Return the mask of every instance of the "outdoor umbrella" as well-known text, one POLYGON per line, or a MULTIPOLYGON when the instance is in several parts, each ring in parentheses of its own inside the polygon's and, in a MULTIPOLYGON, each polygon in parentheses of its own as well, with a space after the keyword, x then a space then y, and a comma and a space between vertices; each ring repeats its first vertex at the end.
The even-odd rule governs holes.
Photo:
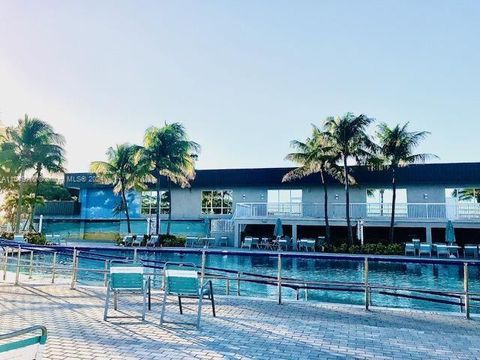
POLYGON ((274 234, 273 232, 274 237, 279 238, 283 236, 283 229, 282 222, 280 218, 277 218, 276 223, 274 229, 274 234))
POLYGON ((445 238, 446 242, 450 244, 453 244, 455 241, 456 243, 455 233, 452 221, 449 220, 446 225, 445 238))

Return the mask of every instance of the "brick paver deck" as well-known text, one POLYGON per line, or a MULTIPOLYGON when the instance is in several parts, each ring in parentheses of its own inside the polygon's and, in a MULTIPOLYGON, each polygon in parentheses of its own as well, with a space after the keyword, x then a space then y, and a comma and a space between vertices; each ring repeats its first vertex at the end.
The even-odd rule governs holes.
MULTIPOLYGON (((65 285, 19 285, 0 284, 0 315, 1 333, 35 324, 45 324, 50 332, 44 359, 52 359, 213 359, 328 359, 332 358, 389 359, 480 359, 480 323, 478 319, 468 321, 457 315, 381 309, 375 309, 368 313, 358 307, 292 302, 280 306, 271 301, 232 297, 218 297, 217 318, 213 318, 208 303, 205 307, 202 331, 197 331, 192 325, 171 323, 159 328, 160 297, 158 293, 154 298, 153 309, 148 313, 146 323, 142 323, 139 318, 127 318, 113 317, 107 322, 102 321, 105 290, 101 288, 83 287, 71 290, 65 285)), ((140 315, 140 298, 128 297, 119 300, 119 312, 110 312, 114 316, 140 315)), ((185 315, 180 318, 173 297, 169 305, 166 320, 195 321, 193 302, 187 302, 185 315)))

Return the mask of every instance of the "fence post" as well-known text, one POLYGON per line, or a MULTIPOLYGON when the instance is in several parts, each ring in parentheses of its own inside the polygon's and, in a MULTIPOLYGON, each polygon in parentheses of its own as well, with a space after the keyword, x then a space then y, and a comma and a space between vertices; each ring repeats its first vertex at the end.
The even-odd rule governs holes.
POLYGON ((135 248, 134 251, 133 261, 136 262, 137 260, 137 248, 135 248))
POLYGON ((468 263, 464 263, 464 302, 466 318, 469 319, 470 319, 470 311, 469 296, 469 292, 468 273, 468 263))
POLYGON ((365 310, 367 311, 369 310, 370 300, 369 280, 368 279, 369 268, 368 257, 365 257, 364 264, 364 270, 365 290, 365 310))
POLYGON ((77 256, 77 252, 76 248, 74 248, 73 253, 72 273, 71 284, 71 289, 75 289, 76 278, 77 266, 77 260, 78 262, 77 256))
POLYGON ((304 285, 304 295, 305 301, 308 301, 308 290, 306 282, 304 285))
POLYGON ((226 280, 226 295, 230 295, 230 280, 228 277, 226 280))
POLYGON ((7 247, 5 249, 5 259, 4 268, 3 279, 5 282, 6 278, 8 262, 8 258, 10 249, 11 248, 7 247))
POLYGON ((241 294, 240 288, 241 280, 240 281, 241 276, 241 272, 237 272, 237 296, 240 296, 241 294))
POLYGON ((33 269, 33 264, 34 252, 32 249, 30 252, 30 257, 29 274, 29 279, 32 279, 33 269))
POLYGON ((151 280, 152 280, 150 276, 148 278, 148 310, 151 311, 151 280))
POLYGON ((200 285, 201 286, 203 286, 204 282, 205 271, 206 257, 206 252, 204 251, 202 251, 201 264, 200 285))
POLYGON ((19 283, 20 265, 21 248, 22 247, 18 246, 17 253, 17 259, 16 270, 15 281, 15 285, 18 285, 19 283))
POLYGON ((52 277, 51 281, 53 285, 55 281, 56 271, 56 266, 57 256, 57 252, 55 252, 53 253, 52 268, 52 277))
POLYGON ((108 283, 108 260, 105 260, 104 267, 104 286, 107 287, 108 283))
POLYGON ((282 293, 281 274, 282 265, 281 262, 281 256, 282 255, 278 254, 277 277, 278 287, 277 291, 278 299, 278 304, 281 305, 282 303, 282 293))

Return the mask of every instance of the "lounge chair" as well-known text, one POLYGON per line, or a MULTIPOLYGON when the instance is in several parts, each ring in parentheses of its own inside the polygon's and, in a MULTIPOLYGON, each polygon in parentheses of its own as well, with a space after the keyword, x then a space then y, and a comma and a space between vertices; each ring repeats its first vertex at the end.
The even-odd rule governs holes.
POLYGON ((14 234, 14 239, 12 239, 16 242, 24 242, 22 243, 26 242, 26 241, 23 235, 19 234, 15 235, 14 234))
POLYGON ((299 250, 311 251, 315 251, 316 240, 314 239, 300 239, 299 242, 298 246, 299 250))
POLYGON ((111 292, 113 293, 114 303, 114 310, 117 310, 117 303, 118 295, 124 293, 132 294, 133 293, 138 293, 143 295, 143 300, 142 321, 145 320, 147 297, 147 287, 146 283, 148 279, 144 279, 144 267, 139 263, 116 263, 112 262, 110 268, 110 279, 107 285, 107 290, 104 313, 104 320, 107 320, 111 292))
POLYGON ((146 244, 147 248, 149 246, 157 247, 155 246, 160 246, 160 236, 158 235, 151 235, 149 239, 147 240, 146 244))
POLYGON ((436 247, 436 251, 437 257, 439 257, 443 256, 448 257, 450 256, 450 252, 447 246, 448 245, 441 244, 437 244, 436 247))
POLYGON ((133 235, 133 239, 132 246, 141 246, 141 245, 143 241, 143 236, 135 235, 133 235))
POLYGON ((318 236, 317 241, 318 246, 321 250, 323 253, 325 250, 325 246, 327 245, 326 238, 325 236, 318 236))
POLYGON ((472 257, 477 260, 479 253, 478 245, 470 244, 468 244, 464 246, 464 257, 466 258, 471 256, 472 257))
POLYGON ((132 246, 133 240, 133 236, 131 235, 126 235, 125 237, 124 235, 123 241, 123 245, 126 246, 132 246))
POLYGON ((405 255, 416 255, 415 244, 413 243, 406 243, 405 246, 405 255))
POLYGON ((181 298, 194 298, 198 299, 198 306, 196 327, 200 328, 202 304, 205 297, 211 301, 213 316, 216 317, 212 282, 210 280, 202 284, 201 284, 198 274, 198 268, 193 264, 189 264, 175 265, 166 263, 164 268, 165 286, 161 315, 160 320, 160 325, 163 325, 167 298, 168 295, 173 295, 178 297, 178 301, 180 314, 183 314, 181 298))
POLYGON ((432 256, 432 244, 428 243, 420 243, 419 252, 419 256, 425 255, 432 256))
POLYGON ((259 244, 259 248, 268 249, 272 248, 271 247, 271 243, 269 238, 267 237, 262 237, 260 240, 259 244))
POLYGON ((43 351, 45 347, 47 339, 47 331, 46 327, 37 325, 10 333, 0 335, 0 359, 34 360, 41 360, 42 358, 43 351), (41 331, 41 335, 25 337, 26 334, 32 333, 41 331))
POLYGON ((287 236, 286 236, 283 238, 278 239, 278 250, 288 250, 291 246, 291 238, 287 236))
POLYGON ((243 242, 241 246, 241 248, 249 247, 247 248, 251 249, 252 248, 253 242, 253 238, 251 237, 245 237, 243 242))
POLYGON ((223 246, 227 247, 228 245, 228 237, 226 236, 221 236, 218 241, 218 246, 223 246))
POLYGON ((191 237, 186 237, 185 246, 186 247, 195 247, 198 242, 198 237, 193 237, 189 236, 191 237))

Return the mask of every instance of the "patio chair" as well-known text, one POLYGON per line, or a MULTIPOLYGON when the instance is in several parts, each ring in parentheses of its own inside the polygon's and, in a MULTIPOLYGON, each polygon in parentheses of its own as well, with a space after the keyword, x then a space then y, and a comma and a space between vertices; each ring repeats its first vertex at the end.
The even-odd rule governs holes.
POLYGON ((133 235, 132 247, 133 246, 141 246, 141 245, 143 241, 143 236, 133 235))
POLYGON ((441 244, 437 244, 436 247, 436 251, 437 257, 439 257, 443 256, 448 257, 450 256, 450 252, 447 246, 448 245, 441 244))
POLYGON ((151 235, 149 239, 147 240, 146 244, 147 248, 149 246, 157 247, 155 246, 160 246, 160 236, 158 235, 151 235))
POLYGON ((291 238, 287 236, 286 236, 283 238, 278 239, 278 250, 285 250, 287 251, 291 246, 291 238))
POLYGON ((267 237, 262 237, 260 240, 259 244, 259 248, 268 249, 272 248, 271 247, 271 243, 269 238, 267 237))
POLYGON ((317 239, 317 243, 322 252, 326 251, 325 250, 325 246, 327 245, 326 238, 325 236, 318 236, 317 239))
POLYGON ((251 249, 253 245, 253 238, 251 237, 245 237, 241 246, 241 248, 249 247, 247 248, 251 249))
POLYGON ((43 351, 45 347, 47 339, 47 329, 43 326, 38 325, 9 333, 0 335, 0 359, 3 360, 11 359, 24 360, 41 360, 42 358, 43 351), (41 335, 32 336, 25 338, 25 335, 31 333, 41 331, 41 335))
POLYGON ((125 237, 124 235, 123 241, 123 245, 126 246, 132 246, 133 240, 133 236, 131 235, 126 235, 125 237))
POLYGON ((420 243, 419 252, 418 251, 419 256, 425 255, 432 256, 432 244, 428 243, 420 243))
POLYGON ((142 294, 143 299, 142 322, 145 318, 147 299, 147 285, 148 278, 144 280, 144 267, 139 263, 117 263, 111 262, 110 271, 110 280, 108 281, 104 312, 104 321, 107 321, 110 298, 111 293, 113 293, 114 305, 114 310, 117 310, 118 296, 121 294, 133 294, 137 293, 142 294))
POLYGON ((218 246, 223 246, 227 247, 228 245, 228 237, 226 236, 221 236, 218 241, 218 246))
POLYGON ((163 325, 166 306, 167 296, 172 295, 178 297, 178 301, 180 314, 183 314, 181 298, 193 298, 198 299, 198 306, 196 327, 200 328, 202 304, 203 300, 206 298, 211 301, 213 317, 216 316, 213 290, 213 286, 210 280, 206 282, 202 285, 199 278, 197 268, 195 264, 185 264, 177 265, 166 263, 164 268, 165 286, 161 315, 160 320, 160 325, 163 325))
POLYGON ((464 246, 464 257, 466 258, 471 256, 472 257, 477 260, 479 253, 478 245, 472 244, 468 244, 464 246))
POLYGON ((316 240, 314 239, 301 239, 299 243, 299 250, 301 250, 303 249, 308 252, 309 251, 315 251, 316 240))
POLYGON ((416 255, 415 244, 413 243, 406 243, 405 246, 405 256, 411 255, 415 256, 416 255))
POLYGON ((12 239, 16 242, 26 242, 25 237, 24 239, 24 235, 20 234, 16 234, 18 235, 14 235, 14 239, 12 239))
POLYGON ((45 234, 46 243, 47 245, 51 245, 55 243, 54 242, 53 234, 47 234, 46 236, 45 234))
POLYGON ((198 237, 187 236, 186 239, 185 243, 185 247, 195 247, 195 246, 198 242, 198 237))

